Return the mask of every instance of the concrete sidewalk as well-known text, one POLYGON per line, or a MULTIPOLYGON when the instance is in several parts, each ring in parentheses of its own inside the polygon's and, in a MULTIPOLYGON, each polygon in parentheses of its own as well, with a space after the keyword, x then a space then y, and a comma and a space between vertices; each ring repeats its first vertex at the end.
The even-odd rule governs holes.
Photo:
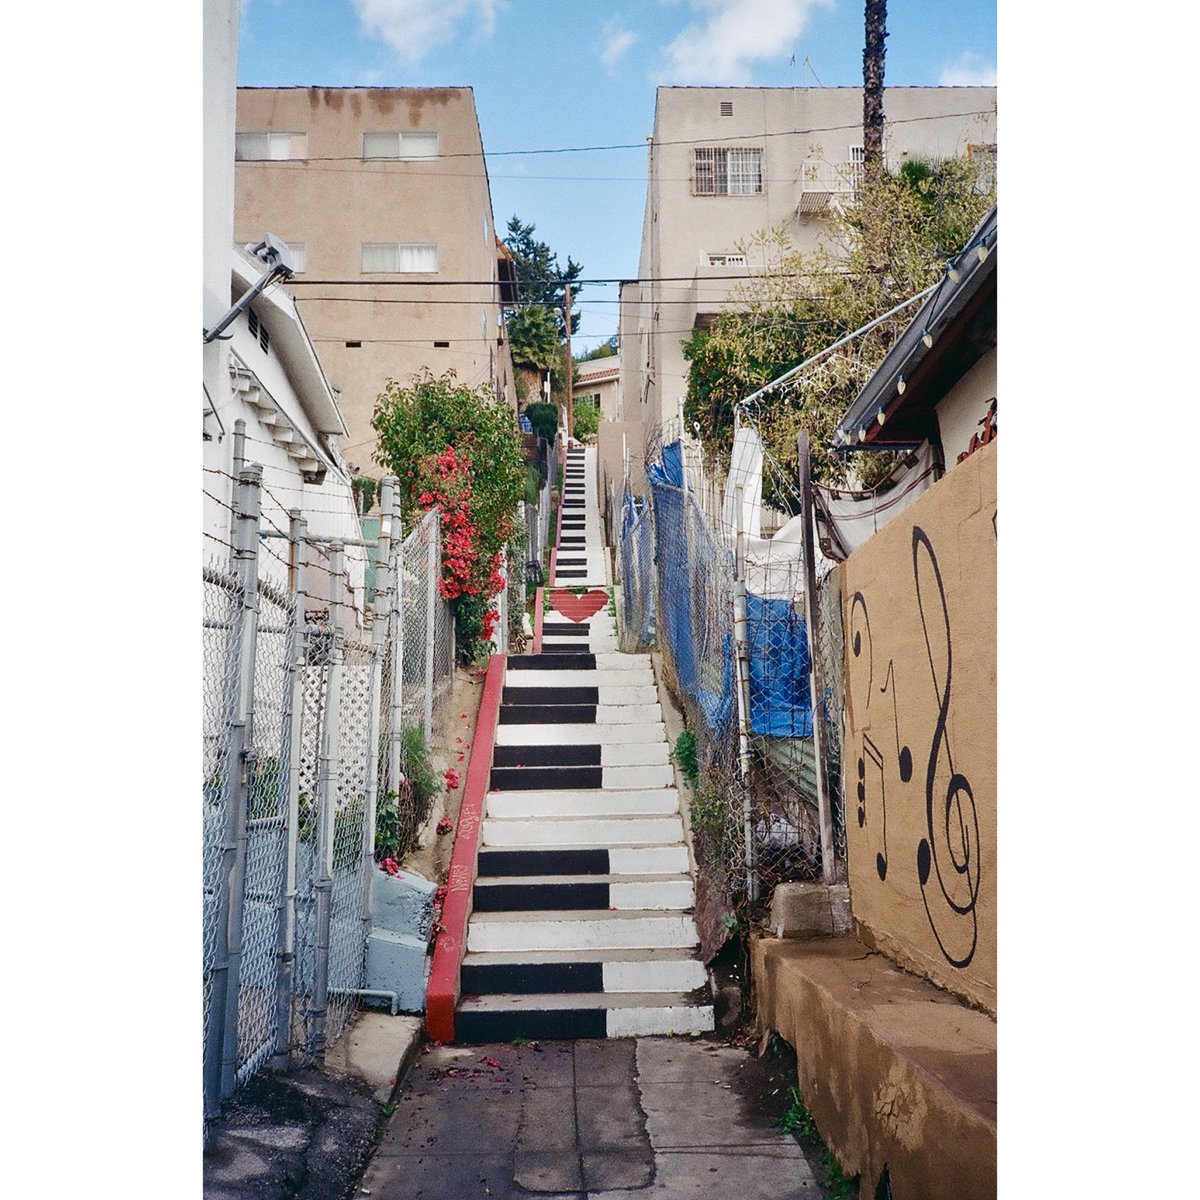
POLYGON ((771 1114, 780 1110, 787 1085, 769 1064, 740 1049, 707 1038, 657 1038, 427 1047, 402 1087, 386 1132, 363 1177, 357 1195, 379 1200, 455 1200, 540 1196, 547 1200, 632 1200, 736 1197, 740 1200, 818 1199, 822 1194, 796 1139, 778 1132, 771 1114))

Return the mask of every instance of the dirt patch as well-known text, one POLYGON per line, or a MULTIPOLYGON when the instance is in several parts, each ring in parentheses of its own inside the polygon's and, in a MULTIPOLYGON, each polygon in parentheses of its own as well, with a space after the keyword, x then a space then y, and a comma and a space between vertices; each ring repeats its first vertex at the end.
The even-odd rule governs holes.
POLYGON ((449 701, 445 707, 443 720, 434 728, 430 760, 436 775, 445 783, 445 790, 432 804, 430 814, 418 834, 416 848, 408 854, 400 866, 431 881, 445 882, 453 846, 453 831, 438 832, 438 823, 447 818, 456 829, 482 695, 485 672, 480 669, 457 667, 453 678, 449 701))
POLYGON ((384 1109, 373 1100, 368 1089, 357 1080, 337 1079, 311 1068, 284 1075, 262 1072, 249 1082, 209 1128, 203 1163, 204 1200, 340 1200, 352 1194, 381 1131, 384 1109))

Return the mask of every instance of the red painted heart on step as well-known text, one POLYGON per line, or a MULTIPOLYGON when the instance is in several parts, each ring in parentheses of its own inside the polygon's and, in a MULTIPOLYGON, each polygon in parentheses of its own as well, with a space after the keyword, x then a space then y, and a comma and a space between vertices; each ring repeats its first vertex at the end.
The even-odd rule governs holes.
POLYGON ((607 605, 609 599, 605 591, 592 590, 580 595, 565 589, 555 589, 550 596, 551 607, 569 620, 577 623, 588 619, 607 605))

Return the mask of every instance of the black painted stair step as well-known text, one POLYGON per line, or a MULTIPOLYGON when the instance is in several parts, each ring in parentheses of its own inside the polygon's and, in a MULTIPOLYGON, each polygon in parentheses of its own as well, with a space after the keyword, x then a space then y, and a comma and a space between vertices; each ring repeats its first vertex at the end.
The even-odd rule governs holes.
MULTIPOLYGON (((499 724, 596 724, 597 706, 593 705, 502 705, 500 709, 499 724)), ((556 660, 564 656, 552 653, 543 664, 548 667, 557 666, 556 660)))
POLYGON ((556 669, 596 670, 595 653, 581 653, 572 655, 558 656, 560 660, 548 665, 543 656, 530 654, 509 656, 506 667, 510 670, 528 669, 533 670, 556 669))
POLYGON ((566 993, 486 996, 464 995, 455 1015, 455 1040, 459 1043, 511 1042, 518 1039, 541 1040, 598 1039, 608 1037, 608 1013, 614 1009, 674 1009, 696 1007, 697 1001, 694 995, 670 993, 566 993))
POLYGON ((601 744, 595 743, 578 745, 572 744, 529 745, 503 745, 495 747, 493 753, 493 767, 546 766, 560 765, 573 766, 601 766, 601 744))
POLYGON ((503 883, 476 886, 473 891, 472 910, 476 912, 607 910, 610 906, 610 891, 608 882, 586 882, 503 883))
POLYGON ((598 766, 493 767, 490 773, 489 786, 491 791, 519 791, 552 788, 564 790, 598 789, 603 787, 603 767, 598 766))
POLYGON ((588 622, 572 623, 568 624, 556 622, 543 623, 543 636, 558 637, 566 637, 581 636, 586 637, 589 632, 590 626, 588 622))
POLYGON ((608 848, 518 850, 483 848, 478 853, 477 877, 530 875, 541 876, 555 873, 576 875, 587 874, 607 875, 611 872, 608 848))
POLYGON ((505 685, 502 692, 502 704, 525 705, 533 704, 538 705, 568 704, 573 705, 595 705, 599 703, 598 689, 596 685, 526 687, 505 685))
POLYGON ((620 949, 598 949, 527 952, 470 952, 464 957, 461 978, 463 995, 470 996, 517 994, 563 994, 604 991, 604 966, 609 963, 668 962, 687 962, 695 956, 686 948, 620 949))
POLYGON ((569 654, 576 653, 575 643, 567 642, 551 643, 543 645, 542 654, 549 655, 557 657, 564 654, 569 654))
MULTIPOLYGON (((687 880, 687 876, 661 874, 655 875, 619 875, 588 873, 574 875, 561 873, 547 876, 479 877, 473 893, 473 912, 548 912, 609 910, 613 904, 611 885, 673 883, 687 880)), ((660 910, 664 912, 678 912, 691 910, 673 908, 660 910)))

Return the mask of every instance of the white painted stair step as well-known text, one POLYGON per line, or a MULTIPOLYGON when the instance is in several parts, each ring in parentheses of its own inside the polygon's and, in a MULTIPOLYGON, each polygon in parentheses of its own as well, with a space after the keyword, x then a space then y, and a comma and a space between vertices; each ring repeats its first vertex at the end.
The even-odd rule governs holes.
POLYGON ((631 816, 670 816, 679 813, 678 797, 674 789, 659 789, 617 791, 591 790, 569 791, 492 792, 487 795, 485 819, 512 820, 631 816))
POLYGON ((482 842, 484 846, 510 848, 518 846, 537 847, 646 845, 683 842, 683 823, 679 815, 657 817, 569 818, 550 820, 484 818, 482 825, 482 842))
POLYGON ((471 951, 538 950, 596 948, 622 948, 689 947, 698 945, 699 939, 692 916, 683 913, 652 910, 569 910, 541 913, 509 912, 473 914, 468 926, 467 949, 471 951))

